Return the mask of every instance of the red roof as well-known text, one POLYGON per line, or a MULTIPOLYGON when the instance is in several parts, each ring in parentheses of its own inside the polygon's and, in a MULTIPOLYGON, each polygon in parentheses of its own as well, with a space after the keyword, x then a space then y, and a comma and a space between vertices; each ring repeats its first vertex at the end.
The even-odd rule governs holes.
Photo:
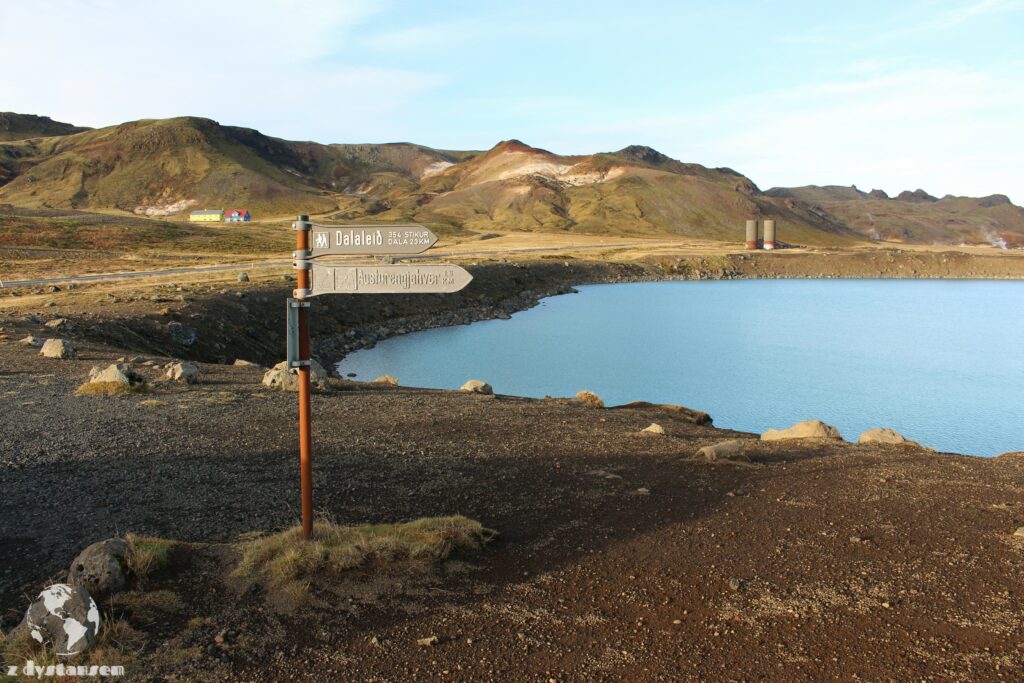
POLYGON ((249 215, 248 209, 232 209, 230 210, 225 210, 224 215, 227 216, 232 216, 236 215, 239 216, 244 216, 249 215))

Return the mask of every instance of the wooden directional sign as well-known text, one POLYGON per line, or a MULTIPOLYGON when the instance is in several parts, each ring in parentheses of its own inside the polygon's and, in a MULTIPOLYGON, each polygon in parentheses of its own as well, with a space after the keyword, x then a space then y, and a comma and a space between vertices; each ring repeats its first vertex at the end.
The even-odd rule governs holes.
POLYGON ((311 258, 330 255, 394 255, 417 254, 424 252, 437 242, 437 236, 428 229, 420 225, 408 224, 404 225, 368 225, 336 226, 312 225, 310 243, 311 258))
POLYGON ((377 265, 327 266, 312 264, 312 296, 328 294, 437 293, 455 293, 467 286, 472 279, 472 275, 460 266, 444 264, 412 265, 377 265))

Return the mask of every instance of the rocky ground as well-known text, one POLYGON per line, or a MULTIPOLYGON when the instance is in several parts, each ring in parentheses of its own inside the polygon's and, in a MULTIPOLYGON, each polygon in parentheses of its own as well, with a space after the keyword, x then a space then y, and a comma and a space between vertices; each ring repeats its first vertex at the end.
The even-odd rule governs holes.
MULTIPOLYGON (((316 508, 341 523, 400 521, 433 515, 464 514, 501 533, 488 547, 436 566, 371 567, 340 578, 305 607, 283 609, 261 589, 240 591, 226 576, 233 560, 230 543, 246 532, 282 529, 299 518, 295 395, 262 388, 260 367, 217 364, 215 353, 266 362, 280 358, 277 342, 247 342, 280 325, 282 284, 259 283, 159 295, 163 302, 123 292, 101 307, 57 296, 54 307, 9 308, 0 315, 0 503, 0 604, 6 628, 15 625, 32 595, 61 575, 82 547, 125 531, 214 545, 188 546, 148 583, 149 607, 116 611, 145 635, 145 645, 132 658, 132 676, 144 680, 889 680, 1020 680, 1024 663, 1024 538, 1013 533, 1024 524, 1024 457, 980 459, 894 445, 858 445, 835 441, 759 441, 755 437, 695 423, 692 414, 651 406, 600 409, 572 400, 529 400, 338 381, 314 396, 316 508), (73 395, 91 369, 142 350, 133 364, 153 385, 147 393, 113 397, 73 395), (750 463, 707 463, 692 459, 696 449, 730 438, 743 438, 750 463), (28 334, 70 338, 79 353, 75 360, 46 359, 16 341, 28 334), (158 368, 172 357, 196 357, 203 372, 195 385, 164 382, 158 368), (198 339, 187 346, 169 333, 169 321, 191 327, 198 339), (72 320, 68 333, 44 327, 57 314, 72 320), (640 432, 653 422, 664 426, 664 436, 640 432), (251 335, 230 337, 245 319, 251 335)), ((461 315, 498 315, 545 290, 587 280, 558 276, 581 265, 558 262, 532 268, 508 263, 477 270, 476 309, 416 311, 392 300, 390 313, 350 308, 324 324, 321 349, 372 343, 376 336, 461 315)), ((666 265, 605 266, 607 279, 651 277, 666 265)), ((734 277, 724 266, 712 262, 702 276, 734 277)))

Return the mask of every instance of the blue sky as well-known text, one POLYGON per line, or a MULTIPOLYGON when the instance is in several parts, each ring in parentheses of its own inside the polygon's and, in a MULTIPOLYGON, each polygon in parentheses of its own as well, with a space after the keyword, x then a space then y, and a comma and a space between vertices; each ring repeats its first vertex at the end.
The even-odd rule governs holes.
POLYGON ((740 170, 762 187, 816 183, 879 187, 891 193, 921 187, 937 195, 1004 193, 1024 202, 1024 0, 928 0, 844 3, 802 2, 414 2, 364 0, 119 2, 112 0, 46 0, 0 5, 0 40, 17 62, 0 72, 0 109, 42 114, 84 125, 99 126, 145 117, 198 115, 288 138, 335 142, 413 141, 440 148, 483 149, 510 137, 560 153, 589 153, 645 143, 679 159, 740 170))

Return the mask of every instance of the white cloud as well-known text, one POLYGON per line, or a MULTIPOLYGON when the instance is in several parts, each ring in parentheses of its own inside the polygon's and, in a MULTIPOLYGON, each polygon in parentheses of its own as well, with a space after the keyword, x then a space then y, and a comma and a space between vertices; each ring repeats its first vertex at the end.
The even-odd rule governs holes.
MULTIPOLYGON (((1024 69, 1010 63, 1002 74, 962 68, 910 69, 879 75, 847 78, 738 98, 699 114, 634 118, 628 123, 606 123, 575 131, 577 135, 647 143, 684 160, 731 167, 749 176, 762 187, 813 184, 857 185, 863 189, 880 188, 892 193, 922 187, 933 194, 986 195, 999 192, 1024 201, 1024 145, 1019 112, 1024 110, 1024 69)), ((630 120, 620 112, 619 120, 630 120)))
POLYGON ((0 98, 7 109, 48 115, 78 124, 100 126, 131 119, 189 114, 208 116, 231 124, 270 127, 266 132, 280 136, 344 138, 348 129, 357 128, 364 134, 372 134, 383 113, 396 112, 414 96, 444 80, 435 74, 341 63, 331 57, 352 42, 355 26, 380 10, 379 3, 351 0, 320 0, 301 2, 246 1, 146 3, 105 0, 52 0, 48 2, 4 3, 0 7, 0 43, 18 64, 0 74, 0 98))

